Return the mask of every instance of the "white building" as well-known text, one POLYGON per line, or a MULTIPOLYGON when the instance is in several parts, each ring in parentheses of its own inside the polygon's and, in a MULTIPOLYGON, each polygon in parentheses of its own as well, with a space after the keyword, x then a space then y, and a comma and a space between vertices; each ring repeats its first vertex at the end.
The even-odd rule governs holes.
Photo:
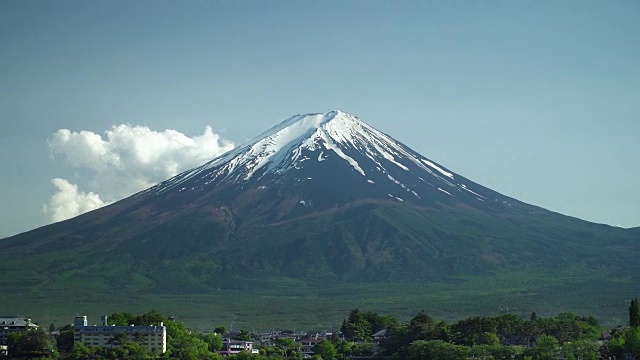
POLYGON ((109 343, 115 334, 120 333, 128 334, 129 341, 134 341, 146 348, 149 353, 162 354, 166 352, 166 328, 163 324, 148 326, 111 326, 107 325, 107 316, 102 316, 102 325, 93 325, 89 326, 87 323, 87 316, 76 316, 74 322, 74 342, 80 342, 87 346, 100 347, 111 347, 115 345, 109 343))
POLYGON ((257 349, 253 349, 253 342, 247 341, 234 340, 227 338, 222 339, 223 345, 222 349, 217 352, 223 356, 227 356, 239 354, 243 351, 253 354, 258 354, 259 352, 257 349))

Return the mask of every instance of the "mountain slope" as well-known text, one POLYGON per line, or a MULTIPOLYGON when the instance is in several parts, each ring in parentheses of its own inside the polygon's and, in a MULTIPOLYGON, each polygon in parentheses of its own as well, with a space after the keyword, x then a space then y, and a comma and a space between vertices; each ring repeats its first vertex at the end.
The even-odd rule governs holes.
MULTIPOLYGON (((481 289, 497 295, 509 291, 539 293, 540 286, 569 286, 591 278, 595 284, 624 275, 624 282, 614 285, 624 294, 639 290, 633 279, 637 279, 638 232, 589 223, 517 201, 475 183, 434 162, 351 115, 337 110, 324 114, 297 115, 278 124, 255 139, 207 163, 121 201, 73 219, 0 240, 0 273, 4 280, 0 290, 19 295, 32 294, 45 299, 53 293, 71 296, 89 293, 148 300, 145 296, 180 296, 184 294, 220 294, 220 291, 238 291, 247 296, 261 290, 280 294, 292 289, 325 289, 406 284, 403 292, 416 291, 417 285, 429 286, 429 293, 442 284, 456 285, 442 293, 442 300, 451 292, 463 289, 473 296, 476 278, 494 285, 481 289), (512 285, 494 280, 517 274, 512 285)), ((383 291, 369 295, 382 299, 389 295, 383 291)), ((310 300, 304 292, 296 298, 310 300)), ((337 294, 335 301, 351 295, 337 294)), ((314 292, 313 299, 323 298, 314 292)))

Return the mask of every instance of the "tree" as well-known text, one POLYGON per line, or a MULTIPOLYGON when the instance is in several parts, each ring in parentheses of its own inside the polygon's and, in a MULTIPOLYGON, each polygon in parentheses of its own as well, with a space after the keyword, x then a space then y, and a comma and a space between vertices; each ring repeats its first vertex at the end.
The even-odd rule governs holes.
POLYGON ((536 342, 536 347, 528 350, 531 354, 533 359, 540 360, 554 359, 557 355, 559 350, 559 345, 558 340, 554 337, 550 335, 541 335, 536 342))
POLYGON ((320 355, 324 360, 331 360, 335 358, 337 354, 337 351, 335 347, 330 341, 325 339, 316 344, 314 348, 314 354, 320 355))
POLYGON ((444 322, 435 320, 428 315, 423 310, 411 319, 407 327, 408 335, 407 344, 417 340, 439 340, 448 341, 450 336, 450 329, 448 324, 444 322))
POLYGON ((122 347, 126 354, 126 359, 137 360, 143 360, 147 358, 147 349, 139 344, 134 342, 126 342, 122 347))
POLYGON ((181 322, 170 321, 165 324, 167 328, 167 356, 175 358, 191 360, 219 358, 218 354, 212 353, 209 349, 210 344, 199 338, 194 334, 190 334, 181 322))
POLYGON ((597 342, 592 340, 578 340, 576 341, 567 343, 562 346, 562 353, 564 357, 568 359, 573 358, 585 360, 598 360, 600 356, 599 346, 597 342))
POLYGON ((336 351, 337 349, 338 358, 342 359, 346 359, 349 355, 351 355, 355 344, 345 340, 340 340, 335 343, 336 351))
POLYGON ((623 332, 614 329, 612 332, 608 348, 608 356, 612 358, 614 357, 618 359, 621 359, 625 350, 625 337, 623 332))
POLYGON ((636 356, 640 356, 640 327, 632 327, 626 331, 625 336, 625 343, 627 348, 636 356))
POLYGON ((78 342, 73 345, 73 348, 71 354, 73 359, 87 359, 92 357, 95 352, 95 348, 90 348, 85 345, 81 342, 78 342))
POLYGON ((485 333, 497 333, 498 322, 496 318, 488 317, 472 317, 467 319, 461 320, 454 324, 452 328, 454 335, 454 339, 457 344, 469 346, 480 343, 479 338, 485 333))
POLYGON ((151 311, 133 318, 132 323, 137 326, 145 326, 158 325, 162 322, 166 322, 164 316, 155 310, 151 310, 151 311))
POLYGON ((495 346, 500 345, 500 340, 496 334, 489 332, 483 332, 478 338, 477 343, 486 345, 495 346))
POLYGON ((373 345, 372 343, 368 342, 364 343, 360 343, 356 344, 352 347, 352 351, 353 355, 360 356, 372 356, 374 352, 373 345))
POLYGON ((632 327, 639 327, 640 325, 640 310, 637 297, 635 297, 635 298, 631 300, 631 303, 629 307, 629 325, 632 327))
POLYGON ((222 349, 223 345, 221 335, 212 333, 196 333, 195 336, 205 342, 208 346, 209 351, 214 352, 218 350, 222 349))
POLYGON ((114 333, 112 337, 106 343, 112 346, 121 346, 125 344, 125 343, 129 341, 129 336, 127 333, 119 332, 118 333, 114 333))
POLYGON ((578 316, 572 313, 566 312, 558 314, 555 319, 549 319, 548 326, 545 330, 546 334, 554 336, 560 343, 571 342, 578 340, 582 334, 581 324, 586 325, 578 316))
POLYGON ((537 339, 536 346, 537 347, 545 351, 550 352, 557 350, 559 345, 558 341, 555 337, 548 335, 542 335, 537 339))
POLYGON ((285 357, 289 357, 290 356, 292 351, 293 351, 297 348, 297 344, 296 343, 293 339, 289 338, 278 338, 276 342, 276 346, 281 349, 283 350, 285 357))
POLYGON ((138 332, 134 334, 133 339, 134 342, 139 344, 143 343, 147 339, 147 335, 143 333, 138 332))
POLYGON ((209 346, 203 340, 185 333, 173 338, 171 346, 171 357, 188 360, 197 360, 214 358, 215 355, 209 351, 209 346))
POLYGON ((488 359, 492 356, 491 354, 491 350, 492 346, 486 345, 476 345, 472 347, 471 347, 470 351, 471 349, 470 357, 476 359, 488 359))
POLYGON ((41 329, 40 329, 23 332, 16 332, 9 335, 8 344, 10 353, 18 357, 29 357, 33 358, 45 355, 53 355, 57 354, 55 342, 52 336, 41 329))
POLYGON ((227 330, 225 326, 219 326, 214 329, 214 331, 215 333, 220 335, 223 336, 227 333, 227 330))
POLYGON ((354 340, 366 340, 372 334, 371 325, 367 319, 366 314, 362 312, 357 308, 350 312, 348 319, 344 320, 341 328, 341 332, 346 336, 354 340))
POLYGON ((249 331, 245 329, 242 329, 239 333, 239 334, 234 337, 235 340, 246 341, 251 341, 251 335, 249 331))
POLYGON ((406 358, 410 360, 421 360, 425 359, 436 360, 451 360, 464 359, 468 357, 471 351, 469 347, 465 346, 452 344, 441 340, 434 340, 430 341, 418 340, 411 343, 408 348, 406 358))
POLYGON ((398 320, 391 316, 381 316, 374 312, 364 312, 363 315, 369 326, 371 333, 375 333, 381 330, 386 329, 397 327, 399 325, 398 320))
POLYGON ((230 356, 229 359, 232 360, 256 360, 260 358, 257 354, 252 354, 244 350, 241 351, 241 352, 235 355, 230 356))
POLYGON ((71 351, 73 347, 74 343, 74 332, 72 324, 68 324, 58 329, 59 333, 58 337, 56 339, 57 347, 60 351, 67 352, 71 351))
POLYGON ((400 357, 405 358, 408 356, 407 351, 408 346, 413 342, 417 340, 441 340, 446 342, 450 340, 451 336, 451 330, 449 324, 445 322, 435 320, 428 315, 424 311, 420 311, 415 317, 410 320, 408 324, 388 328, 387 337, 382 344, 383 352, 388 355, 392 355, 398 353, 400 357))
POLYGON ((523 351, 523 347, 519 346, 502 346, 491 346, 489 351, 494 360, 506 360, 517 359, 523 351))
MULTIPOLYGON (((112 360, 128 359, 128 349, 127 349, 123 346, 118 346, 118 347, 106 349, 106 351, 104 354, 104 358, 106 358, 112 360)), ((98 352, 99 354, 99 349, 98 352)))
POLYGON ((132 324, 133 324, 133 322, 134 316, 129 313, 124 312, 120 313, 114 313, 107 317, 107 324, 109 325, 124 326, 128 326, 132 324))

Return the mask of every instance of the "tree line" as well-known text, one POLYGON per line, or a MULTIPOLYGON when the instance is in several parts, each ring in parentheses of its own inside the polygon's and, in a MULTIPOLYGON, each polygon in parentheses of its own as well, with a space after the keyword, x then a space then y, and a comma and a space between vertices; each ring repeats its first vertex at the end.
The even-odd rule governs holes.
MULTIPOLYGON (((342 322, 341 331, 317 343, 314 349, 314 360, 368 359, 447 360, 469 359, 502 360, 591 359, 595 360, 603 356, 622 359, 626 353, 640 357, 640 311, 637 297, 629 305, 629 327, 614 328, 610 333, 610 341, 603 343, 598 341, 605 330, 593 316, 579 316, 572 313, 561 313, 554 317, 542 318, 533 313, 527 320, 511 314, 496 316, 474 316, 452 323, 432 318, 423 310, 405 323, 399 322, 395 317, 353 309, 342 322)), ((163 354, 149 354, 136 338, 115 334, 109 341, 112 348, 92 347, 73 342, 73 326, 69 324, 58 329, 59 334, 56 339, 42 329, 12 333, 9 338, 10 357, 16 358, 87 359, 145 359, 154 358, 203 359, 222 359, 221 355, 216 352, 223 347, 222 337, 227 330, 219 326, 213 334, 187 330, 184 324, 154 311, 136 316, 126 313, 115 313, 108 317, 108 324, 124 326, 133 325, 139 326, 156 325, 163 322, 167 329, 167 352, 163 354)), ((225 358, 230 360, 263 359, 302 359, 301 345, 292 339, 280 338, 271 346, 257 346, 259 354, 242 353, 225 358)), ((235 335, 235 339, 250 341, 254 335, 244 329, 235 335)))

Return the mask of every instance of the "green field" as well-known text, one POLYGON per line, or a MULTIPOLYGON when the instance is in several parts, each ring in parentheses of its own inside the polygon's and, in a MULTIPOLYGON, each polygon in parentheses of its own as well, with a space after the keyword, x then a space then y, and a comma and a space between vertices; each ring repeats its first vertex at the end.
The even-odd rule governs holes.
POLYGON ((529 273, 514 273, 462 278, 451 278, 446 281, 413 283, 396 282, 369 284, 308 285, 298 280, 280 278, 263 280, 263 286, 245 289, 214 290, 206 293, 152 294, 141 291, 124 295, 96 289, 50 290, 35 290, 28 296, 11 296, 11 284, 3 281, 0 307, 2 313, 24 315, 43 325, 53 322, 59 325, 71 322, 76 314, 88 315, 96 323, 100 315, 124 311, 140 314, 154 308, 164 314, 171 314, 191 327, 202 330, 210 329, 218 325, 231 326, 231 317, 235 317, 234 327, 256 330, 287 329, 307 329, 326 330, 337 329, 348 312, 354 308, 396 316, 401 320, 407 320, 422 309, 436 318, 450 321, 475 315, 497 315, 508 312, 526 317, 534 310, 540 316, 554 316, 561 312, 573 312, 579 315, 594 315, 605 325, 625 324, 628 304, 625 300, 640 293, 640 285, 632 279, 621 277, 616 281, 592 276, 587 278, 578 273, 552 274, 541 272, 533 278, 529 273))

